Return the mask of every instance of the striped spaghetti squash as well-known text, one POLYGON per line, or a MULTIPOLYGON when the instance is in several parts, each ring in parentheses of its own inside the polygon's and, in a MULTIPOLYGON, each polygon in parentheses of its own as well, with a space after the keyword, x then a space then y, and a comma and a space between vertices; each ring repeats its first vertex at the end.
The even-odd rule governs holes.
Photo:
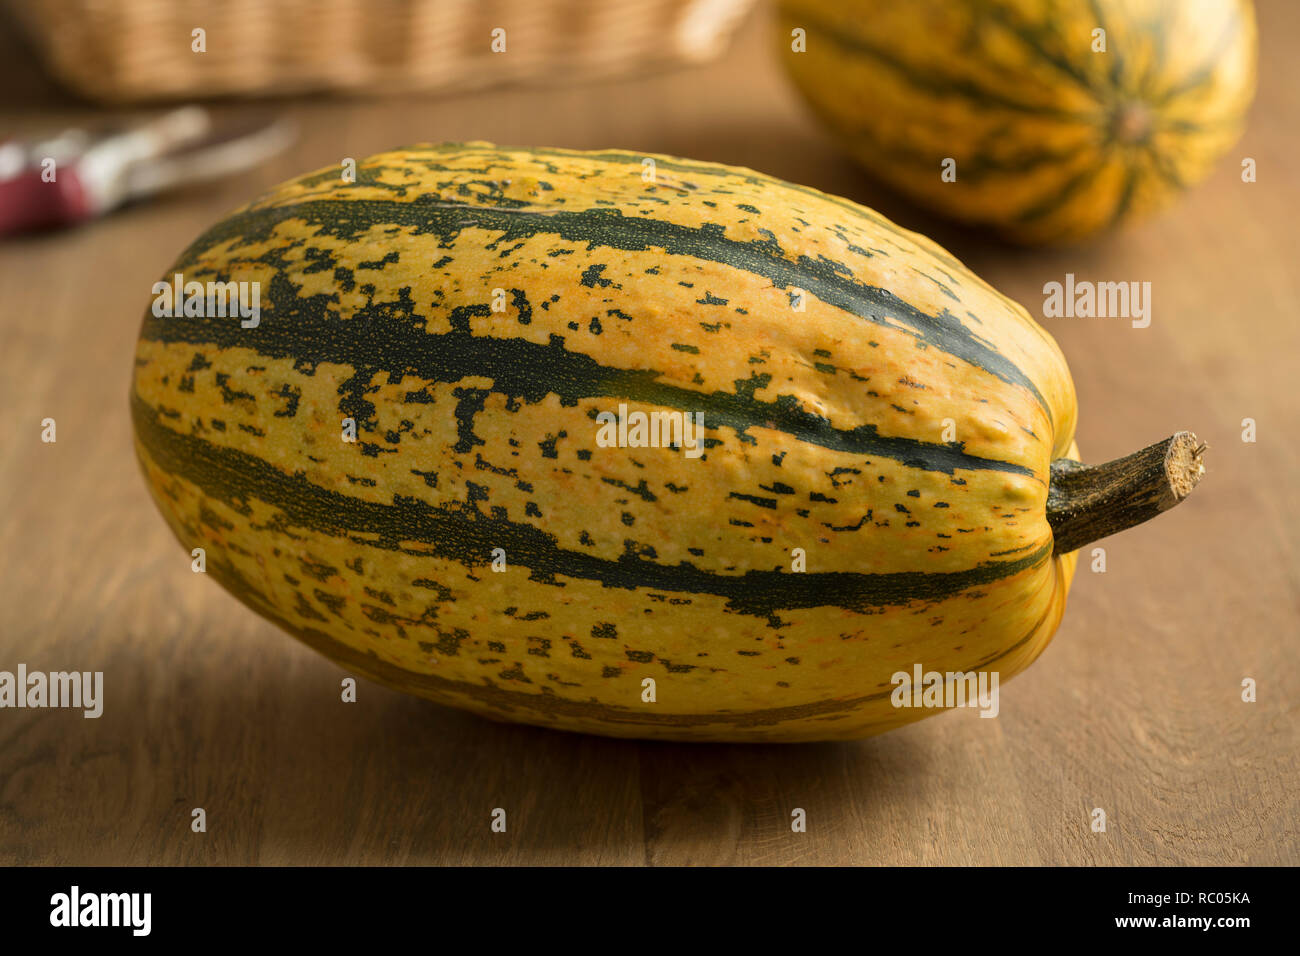
POLYGON ((253 609, 349 669, 390 686, 497 718, 618 736, 729 740, 799 740, 862 737, 925 715, 891 705, 891 675, 914 668, 1019 673, 1044 649, 1062 615, 1075 557, 1056 548, 1047 513, 1052 467, 1074 458, 1075 398, 1067 367, 1053 340, 1024 313, 936 246, 860 206, 740 168, 614 151, 589 153, 473 143, 414 147, 363 160, 352 183, 330 168, 288 182, 209 229, 182 254, 163 281, 258 283, 260 319, 145 314, 130 392, 138 456, 156 503, 186 549, 204 548, 207 572, 253 609), (641 411, 699 415, 701 449, 601 444, 599 422, 641 411))
POLYGON ((1201 179, 1239 137, 1255 83, 1256 45, 1254 12, 1248 0, 780 0, 779 37, 782 58, 804 96, 857 160, 876 176, 941 212, 971 223, 993 225, 1010 239, 1030 243, 1070 242, 1142 216, 1168 204, 1185 187, 1201 179))

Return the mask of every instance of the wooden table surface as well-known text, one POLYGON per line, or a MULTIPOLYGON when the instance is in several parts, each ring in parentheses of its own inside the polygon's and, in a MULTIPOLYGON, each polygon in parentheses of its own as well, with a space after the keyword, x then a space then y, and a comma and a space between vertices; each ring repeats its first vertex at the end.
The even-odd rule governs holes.
MULTIPOLYGON (((78 231, 0 244, 0 539, 0 669, 104 671, 106 708, 98 721, 67 710, 0 710, 0 864, 1255 864, 1300 862, 1297 450, 1300 289, 1296 234, 1300 213, 1300 92, 1292 63, 1300 44, 1300 4, 1261 1, 1261 86, 1245 138, 1208 181, 1160 219, 1084 249, 1045 252, 1014 249, 924 215, 859 174, 811 120, 777 68, 764 13, 748 21, 725 58, 707 66, 582 87, 501 90, 450 98, 290 100, 279 104, 302 125, 297 145, 253 174, 128 210, 78 231), (855 199, 935 238, 996 286, 1040 315, 1044 282, 1065 277, 1152 282, 1152 326, 1100 319, 1045 319, 1070 360, 1081 404, 1079 442, 1089 460, 1110 460, 1187 427, 1209 442, 1207 479, 1179 510, 1107 542, 1108 571, 1092 574, 1082 562, 1063 625, 1042 659, 1005 688, 993 731, 970 710, 944 714, 879 738, 848 744, 773 746, 687 745, 624 742, 490 723, 363 682, 355 706, 339 702, 340 670, 247 610, 190 566, 148 498, 133 455, 126 396, 136 333, 152 282, 201 229, 263 189, 303 171, 415 141, 452 139, 657 151, 744 165, 855 199), (1240 157, 1257 159, 1258 183, 1240 182, 1240 157), (488 829, 495 807, 508 810, 507 834, 488 829), (807 810, 807 833, 790 832, 794 807, 807 810), (193 807, 206 809, 207 833, 190 831, 193 807), (57 443, 42 443, 40 422, 57 419, 57 443), (1258 702, 1240 700, 1244 677, 1258 681, 1258 702), (1090 831, 1092 808, 1107 811, 1107 832, 1090 831), (1242 419, 1257 421, 1258 442, 1241 441, 1242 419)), ((0 130, 13 134, 96 116, 41 76, 30 54, 0 27, 0 130)))

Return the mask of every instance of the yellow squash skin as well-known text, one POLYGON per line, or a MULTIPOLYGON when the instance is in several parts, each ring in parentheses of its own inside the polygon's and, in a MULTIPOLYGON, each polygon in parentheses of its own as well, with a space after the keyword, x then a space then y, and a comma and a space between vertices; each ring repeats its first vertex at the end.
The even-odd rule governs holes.
POLYGON ((206 232, 161 278, 260 282, 260 325, 242 329, 238 319, 144 316, 131 393, 138 456, 156 503, 186 549, 205 548, 208 572, 249 606, 349 669, 396 688, 499 719, 614 736, 694 740, 791 741, 860 738, 936 712, 891 705, 894 672, 994 670, 1005 681, 1035 660, 1062 617, 1075 556, 1054 556, 1044 508, 1051 460, 1076 456, 1074 388, 1058 346, 1029 316, 933 244, 861 206, 743 169, 644 154, 508 148, 476 143, 416 147, 364 159, 350 184, 332 167, 282 185, 206 232), (676 449, 598 446, 596 414, 627 409, 702 411, 708 448, 695 459, 676 449), (343 441, 345 418, 356 422, 356 442, 343 441), (645 678, 655 680, 654 702, 643 700, 645 678))
POLYGON ((1026 243, 1067 243, 1146 215, 1168 204, 1183 188, 1205 177, 1214 163, 1238 140, 1255 87, 1256 33, 1253 5, 1244 0, 780 0, 778 40, 782 58, 804 96, 857 160, 873 174, 934 209, 970 223, 992 225, 1010 239, 1026 243), (806 52, 792 52, 792 30, 805 30, 806 52), (1093 52, 1096 29, 1105 29, 1106 52, 1093 52), (941 177, 947 159, 955 160, 955 182, 941 177))

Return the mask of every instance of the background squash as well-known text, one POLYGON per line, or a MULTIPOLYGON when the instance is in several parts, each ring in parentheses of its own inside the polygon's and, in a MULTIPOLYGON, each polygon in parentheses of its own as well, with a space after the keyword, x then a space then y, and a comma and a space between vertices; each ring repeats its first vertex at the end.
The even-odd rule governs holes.
POLYGON ((782 59, 808 101, 865 169, 928 206, 967 222, 992 225, 1013 240, 1033 243, 1074 241, 1158 209, 1200 178, 1238 139, 1255 85, 1256 45, 1254 10, 1246 0, 780 0, 779 41, 782 59), (795 30, 802 30, 806 52, 792 51, 795 30), (942 177, 946 160, 955 161, 953 182, 942 177))
POLYGON ((204 548, 207 572, 255 610, 345 666, 397 688, 498 718, 619 736, 730 740, 856 738, 933 713, 892 706, 893 673, 996 670, 1004 681, 1038 657, 1061 619, 1078 544, 1148 517, 1185 496, 1199 471, 1185 437, 1137 457, 1132 468, 1086 469, 1074 463, 1075 391, 1056 343, 1027 315, 932 243, 855 204, 746 170, 661 156, 501 148, 475 143, 412 148, 363 160, 352 184, 331 167, 284 184, 207 231, 184 252, 162 281, 259 283, 260 319, 145 314, 131 397, 138 455, 157 505, 187 549, 204 548), (701 412, 707 444, 699 458, 673 448, 600 447, 596 439, 601 412, 701 412))

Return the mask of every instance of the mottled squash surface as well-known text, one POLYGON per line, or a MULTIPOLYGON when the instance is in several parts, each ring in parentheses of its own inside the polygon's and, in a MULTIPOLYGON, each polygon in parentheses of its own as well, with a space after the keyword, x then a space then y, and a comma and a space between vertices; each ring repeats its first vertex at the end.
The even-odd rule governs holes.
POLYGON ((331 167, 284 184, 203 233, 162 279, 260 282, 261 323, 245 329, 235 317, 144 317, 131 393, 139 459, 157 504, 186 549, 205 548, 208 573, 252 608, 353 672, 428 698, 502 719, 618 736, 729 740, 804 740, 862 737, 935 712, 891 706, 894 672, 996 670, 1004 681, 1038 657, 1060 620, 1075 559, 1056 555, 1045 512, 1050 462, 1074 454, 1075 394, 1058 346, 1029 316, 938 247, 864 207, 743 169, 645 154, 508 148, 476 143, 413 147, 364 159, 352 184, 331 167), (627 410, 701 412, 707 447, 695 459, 674 448, 599 447, 596 415, 627 410), (645 677, 656 680, 655 702, 642 701, 645 677), (492 570, 493 549, 503 549, 507 571, 492 570), (356 441, 342 440, 345 419, 355 421, 356 441))

